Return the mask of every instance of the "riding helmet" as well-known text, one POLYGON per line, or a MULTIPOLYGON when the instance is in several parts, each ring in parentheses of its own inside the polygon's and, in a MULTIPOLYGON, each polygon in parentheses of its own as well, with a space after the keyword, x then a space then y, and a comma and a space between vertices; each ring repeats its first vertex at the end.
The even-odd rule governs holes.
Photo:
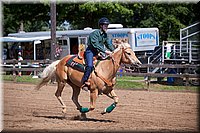
POLYGON ((98 24, 101 25, 105 24, 109 25, 110 24, 109 20, 105 17, 104 17, 100 19, 99 20, 98 24))

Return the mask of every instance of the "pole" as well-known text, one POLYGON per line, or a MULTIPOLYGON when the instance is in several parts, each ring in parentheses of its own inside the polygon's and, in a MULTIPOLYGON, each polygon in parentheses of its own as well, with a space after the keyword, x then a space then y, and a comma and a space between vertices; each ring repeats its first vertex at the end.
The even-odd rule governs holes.
POLYGON ((55 53, 56 39, 56 1, 55 0, 51 0, 50 6, 51 14, 51 60, 54 60, 55 58, 55 53))
POLYGON ((36 45, 34 41, 34 60, 36 60, 36 45))
POLYGON ((21 61, 23 60, 22 55, 22 49, 20 44, 19 48, 18 57, 18 65, 19 71, 18 76, 22 76, 21 67, 21 61))

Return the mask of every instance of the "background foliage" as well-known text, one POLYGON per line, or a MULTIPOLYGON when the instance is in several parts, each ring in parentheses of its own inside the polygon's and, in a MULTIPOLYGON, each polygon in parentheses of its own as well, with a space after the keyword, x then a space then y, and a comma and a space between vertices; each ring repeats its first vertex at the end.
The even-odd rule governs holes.
MULTIPOLYGON (((199 1, 197 4, 193 3, 149 3, 151 4, 143 3, 123 3, 103 2, 95 3, 91 2, 81 3, 61 3, 57 2, 57 22, 58 30, 63 30, 59 27, 65 20, 70 23, 70 29, 82 29, 86 27, 98 28, 98 20, 102 17, 106 17, 110 19, 111 23, 121 23, 125 27, 141 28, 146 27, 158 27, 160 31, 160 40, 179 40, 179 33, 180 29, 194 23, 199 20, 199 1)), ((19 31, 20 25, 23 22, 24 30, 25 32, 38 31, 49 30, 50 28, 49 19, 50 21, 50 5, 48 2, 28 4, 15 4, 3 2, 3 36, 7 36, 7 34, 19 31)))

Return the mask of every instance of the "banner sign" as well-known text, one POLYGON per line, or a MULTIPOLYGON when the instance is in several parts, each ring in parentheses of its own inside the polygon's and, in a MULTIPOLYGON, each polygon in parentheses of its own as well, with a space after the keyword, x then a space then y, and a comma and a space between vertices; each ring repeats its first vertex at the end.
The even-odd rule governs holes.
POLYGON ((144 31, 142 32, 136 32, 135 37, 135 46, 138 47, 146 46, 144 47, 149 46, 157 46, 158 44, 158 39, 157 32, 151 32, 153 31, 146 32, 148 31, 144 31))

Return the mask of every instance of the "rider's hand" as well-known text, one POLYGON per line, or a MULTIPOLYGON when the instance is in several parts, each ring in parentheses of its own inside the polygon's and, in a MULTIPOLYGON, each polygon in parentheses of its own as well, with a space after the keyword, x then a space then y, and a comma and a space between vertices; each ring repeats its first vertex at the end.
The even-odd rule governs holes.
POLYGON ((111 55, 112 53, 112 52, 107 50, 104 52, 108 55, 111 55))

